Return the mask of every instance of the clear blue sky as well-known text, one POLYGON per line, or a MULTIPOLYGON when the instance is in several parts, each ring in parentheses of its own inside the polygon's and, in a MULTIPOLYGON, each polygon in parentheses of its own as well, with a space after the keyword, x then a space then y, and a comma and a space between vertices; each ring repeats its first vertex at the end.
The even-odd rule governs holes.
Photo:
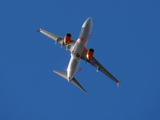
POLYGON ((1 39, 0 49, 0 120, 76 120, 152 120, 160 120, 160 78, 159 74, 160 70, 160 2, 159 0, 106 0, 102 1, 94 0, 83 0, 79 1, 73 0, 17 0, 13 1, 9 0, 0 0, 0 41, 1 39), (52 72, 53 70, 66 71, 70 57, 70 52, 61 47, 52 40, 40 33, 35 33, 41 27, 46 30, 61 36, 65 36, 68 32, 72 34, 74 41, 78 38, 81 27, 83 23, 88 17, 92 17, 94 26, 87 48, 94 48, 97 60, 119 80, 122 81, 118 89, 116 83, 104 75, 100 72, 97 73, 95 68, 89 64, 82 61, 80 66, 82 69, 80 73, 76 75, 76 78, 86 90, 87 94, 82 91, 56 74, 52 72))

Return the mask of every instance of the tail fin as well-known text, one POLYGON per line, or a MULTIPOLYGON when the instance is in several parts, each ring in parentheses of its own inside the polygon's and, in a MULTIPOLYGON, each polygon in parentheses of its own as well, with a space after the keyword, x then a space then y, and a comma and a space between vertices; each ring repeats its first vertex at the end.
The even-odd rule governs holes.
MULTIPOLYGON (((86 93, 87 93, 85 90, 75 78, 73 77, 74 78, 70 81, 79 88, 86 93)), ((62 72, 53 70, 53 72, 54 72, 59 75, 66 79, 67 79, 67 73, 62 72)))

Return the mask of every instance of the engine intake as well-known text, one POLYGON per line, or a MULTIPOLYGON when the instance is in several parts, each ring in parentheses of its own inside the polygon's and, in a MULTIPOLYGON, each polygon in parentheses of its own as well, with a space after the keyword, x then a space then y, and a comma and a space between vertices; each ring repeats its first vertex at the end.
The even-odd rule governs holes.
POLYGON ((72 37, 70 33, 67 33, 64 38, 64 43, 67 44, 71 42, 72 37))
POLYGON ((87 56, 86 56, 88 60, 92 58, 94 54, 94 48, 93 50, 92 48, 87 51, 87 56))

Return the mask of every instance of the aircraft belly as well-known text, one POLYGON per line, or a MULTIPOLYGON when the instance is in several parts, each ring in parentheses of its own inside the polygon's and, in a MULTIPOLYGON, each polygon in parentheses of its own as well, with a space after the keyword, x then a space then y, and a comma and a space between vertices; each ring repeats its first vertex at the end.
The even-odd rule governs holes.
POLYGON ((80 62, 80 59, 77 59, 75 55, 71 54, 71 58, 67 69, 67 78, 69 81, 72 80, 72 79, 75 75, 79 66, 80 62))
POLYGON ((80 33, 79 38, 78 40, 81 46, 82 47, 86 46, 91 33, 91 28, 93 27, 87 26, 86 27, 82 27, 82 29, 80 33))

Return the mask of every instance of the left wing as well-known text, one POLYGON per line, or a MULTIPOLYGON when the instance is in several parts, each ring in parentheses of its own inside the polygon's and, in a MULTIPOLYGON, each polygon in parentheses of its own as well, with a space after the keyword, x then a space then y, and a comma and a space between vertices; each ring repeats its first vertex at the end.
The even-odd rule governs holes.
POLYGON ((86 56, 87 54, 87 50, 88 49, 84 48, 84 52, 82 56, 81 55, 81 59, 82 59, 88 62, 96 68, 98 69, 96 70, 99 70, 107 76, 118 84, 119 82, 114 76, 101 65, 93 56, 92 58, 88 60, 86 56))
POLYGON ((73 41, 72 39, 71 42, 66 45, 65 43, 64 45, 64 37, 59 36, 54 34, 42 29, 39 30, 36 32, 41 32, 43 34, 47 36, 55 41, 55 45, 57 42, 62 45, 61 46, 61 47, 64 46, 66 47, 66 49, 70 50, 71 52, 75 43, 74 39, 73 41))

